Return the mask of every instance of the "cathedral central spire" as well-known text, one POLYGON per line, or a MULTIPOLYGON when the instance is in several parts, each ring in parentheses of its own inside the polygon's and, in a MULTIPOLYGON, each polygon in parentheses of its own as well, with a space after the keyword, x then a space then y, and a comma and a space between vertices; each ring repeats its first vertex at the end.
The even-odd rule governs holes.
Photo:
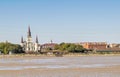
POLYGON ((31 33, 30 26, 28 28, 28 37, 31 37, 31 33))

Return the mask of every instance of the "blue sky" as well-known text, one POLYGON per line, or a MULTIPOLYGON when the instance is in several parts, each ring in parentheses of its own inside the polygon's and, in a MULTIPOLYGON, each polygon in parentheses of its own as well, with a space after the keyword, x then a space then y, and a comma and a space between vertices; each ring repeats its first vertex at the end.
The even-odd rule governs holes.
POLYGON ((36 36, 37 34, 39 38, 39 42, 42 43, 50 42, 51 39, 52 41, 57 43, 64 42, 86 42, 90 41, 94 42, 98 41, 99 42, 104 41, 110 43, 120 43, 120 0, 0 0, 0 43, 1 41, 5 41, 7 40, 13 43, 20 43, 20 39, 22 35, 23 36, 25 40, 27 36, 27 31, 28 25, 30 25, 33 39, 34 42, 36 36))

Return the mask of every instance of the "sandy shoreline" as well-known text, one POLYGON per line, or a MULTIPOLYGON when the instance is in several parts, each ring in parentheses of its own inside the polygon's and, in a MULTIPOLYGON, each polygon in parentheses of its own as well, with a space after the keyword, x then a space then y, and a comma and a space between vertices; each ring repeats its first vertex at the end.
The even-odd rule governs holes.
MULTIPOLYGON (((4 57, 2 58, 7 57, 57 57, 54 55, 45 55, 37 54, 39 55, 31 54, 23 54, 25 55, 21 54, 15 54, 11 55, 0 55, 0 58, 4 57)), ((60 57, 73 57, 86 56, 120 56, 120 54, 67 54, 60 57)))

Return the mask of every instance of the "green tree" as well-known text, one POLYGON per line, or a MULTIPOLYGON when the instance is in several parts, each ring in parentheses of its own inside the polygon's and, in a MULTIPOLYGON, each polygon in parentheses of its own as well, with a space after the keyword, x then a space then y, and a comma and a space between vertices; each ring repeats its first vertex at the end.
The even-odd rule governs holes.
POLYGON ((83 46, 70 43, 62 43, 60 44, 55 46, 55 50, 65 51, 70 52, 74 52, 72 53, 77 52, 75 53, 84 52, 85 51, 85 47, 84 49, 83 46))
POLYGON ((17 44, 13 44, 8 42, 4 42, 0 43, 0 51, 5 54, 8 54, 9 52, 10 51, 14 53, 22 53, 23 51, 22 52, 22 47, 21 46, 17 44))
POLYGON ((61 45, 56 44, 54 48, 54 50, 59 50, 60 46, 61 45))
POLYGON ((70 44, 70 45, 67 49, 68 52, 75 52, 76 45, 72 44, 70 44))

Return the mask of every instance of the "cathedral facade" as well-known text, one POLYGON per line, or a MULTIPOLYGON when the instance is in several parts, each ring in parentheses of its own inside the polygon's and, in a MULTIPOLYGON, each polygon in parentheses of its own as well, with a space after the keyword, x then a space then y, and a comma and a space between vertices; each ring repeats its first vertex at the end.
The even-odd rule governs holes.
POLYGON ((31 53, 38 52, 40 49, 40 45, 38 41, 38 37, 36 35, 36 39, 35 42, 33 42, 31 34, 30 25, 28 28, 27 37, 26 41, 22 39, 24 38, 22 36, 21 39, 21 47, 23 48, 23 52, 24 51, 27 53, 31 53))

